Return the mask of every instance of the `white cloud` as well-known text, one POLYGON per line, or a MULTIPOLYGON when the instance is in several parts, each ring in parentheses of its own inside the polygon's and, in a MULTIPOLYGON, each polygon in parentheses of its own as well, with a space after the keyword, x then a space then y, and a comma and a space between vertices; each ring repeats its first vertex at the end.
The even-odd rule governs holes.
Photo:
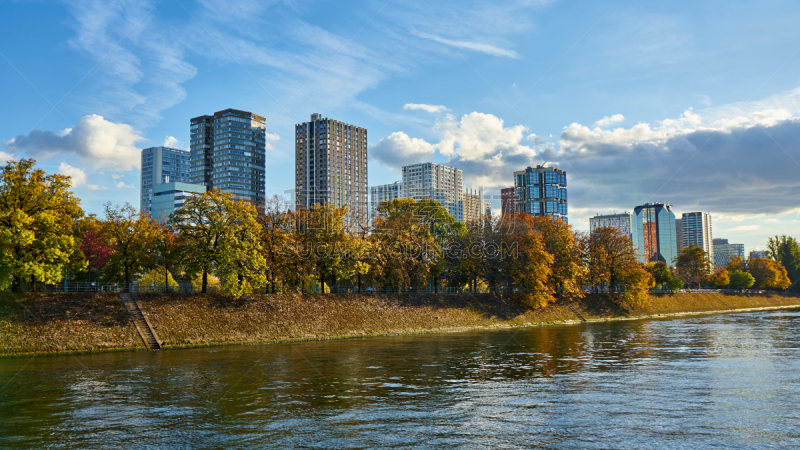
POLYGON ((0 151, 0 164, 4 164, 11 160, 13 160, 17 159, 14 155, 0 151))
POLYGON ((439 36, 426 33, 414 32, 415 35, 421 38, 432 40, 439 43, 453 47, 474 51, 501 57, 519 58, 517 51, 502 48, 488 44, 468 41, 463 41, 447 39, 439 36))
POLYGON ((708 107, 712 105, 712 102, 709 96, 704 94, 698 94, 697 96, 700 103, 708 107))
POLYGON ((93 184, 87 184, 88 189, 95 191, 104 190, 108 190, 108 188, 107 187, 93 184))
POLYGON ((598 127, 603 127, 615 123, 621 122, 625 120, 624 116, 621 114, 617 114, 610 116, 606 116, 594 123, 598 127))
POLYGON ((742 225, 733 228, 727 231, 729 231, 733 232, 738 231, 754 231, 759 229, 762 227, 759 225, 742 225))
POLYGON ((441 105, 417 104, 412 103, 408 103, 403 106, 403 110, 422 110, 431 113, 436 113, 448 110, 445 106, 441 105))
POLYGON ((372 155, 397 172, 402 165, 430 160, 436 152, 451 159, 446 164, 463 169, 466 185, 487 187, 506 186, 513 182, 511 173, 536 162, 541 163, 554 157, 553 145, 533 135, 526 135, 527 128, 521 125, 506 127, 503 120, 493 115, 474 112, 462 116, 460 120, 450 115, 436 122, 434 130, 440 137, 439 142, 433 144, 418 138, 411 138, 403 132, 396 132, 380 141, 373 149, 372 155), (524 139, 534 139, 536 148, 521 144, 524 139))
POLYGON ((134 188, 134 186, 129 184, 127 184, 123 181, 120 181, 116 183, 116 188, 120 189, 129 188, 134 188))
POLYGON ((383 138, 371 148, 371 156, 376 158, 397 172, 402 165, 424 162, 432 157, 435 149, 434 146, 419 138, 410 138, 405 132, 394 132, 389 136, 383 138))
POLYGON ((82 170, 71 166, 65 162, 61 162, 58 171, 59 174, 64 175, 71 177, 71 186, 74 188, 83 185, 86 181, 87 177, 86 173, 82 170))
POLYGON ((140 152, 135 143, 143 139, 130 125, 110 122, 98 115, 88 115, 81 118, 73 128, 58 132, 34 130, 27 135, 20 135, 8 141, 3 141, 4 148, 39 159, 62 158, 69 154, 78 156, 83 163, 98 168, 109 165, 118 171, 125 171, 140 167, 140 152))
POLYGON ((164 141, 162 145, 162 146, 170 148, 182 149, 183 147, 183 142, 179 140, 173 136, 167 136, 164 141))

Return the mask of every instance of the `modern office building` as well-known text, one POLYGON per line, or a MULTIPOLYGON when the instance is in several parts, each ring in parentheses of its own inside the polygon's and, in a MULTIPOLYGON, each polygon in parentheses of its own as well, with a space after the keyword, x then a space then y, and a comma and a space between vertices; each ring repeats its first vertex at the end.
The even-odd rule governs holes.
POLYGON ((519 213, 526 213, 532 216, 550 216, 562 219, 566 224, 568 211, 567 204, 567 176, 565 171, 552 167, 544 167, 537 164, 536 168, 529 167, 522 171, 514 172, 515 184, 515 210, 519 213))
POLYGON ((632 229, 633 217, 632 213, 626 212, 625 213, 605 215, 597 215, 591 218, 590 219, 590 232, 594 232, 596 229, 601 228, 609 227, 617 229, 621 233, 633 241, 632 229))
POLYGON ((709 262, 713 264, 714 260, 714 253, 711 216, 707 213, 699 212, 692 212, 688 213, 683 213, 680 220, 681 228, 681 241, 679 241, 678 249, 687 248, 692 245, 702 248, 706 252, 709 262))
POLYGON ((670 205, 658 203, 647 203, 635 208, 632 218, 633 223, 631 228, 634 246, 636 247, 641 262, 645 263, 662 261, 670 266, 674 266, 678 251, 677 246, 675 220, 675 216, 670 205))
POLYGON ((462 209, 463 213, 463 223, 483 223, 486 217, 486 206, 482 199, 482 190, 475 190, 467 188, 462 195, 463 201, 462 209))
POLYGON ((754 250, 750 252, 749 257, 750 260, 755 259, 762 259, 766 258, 766 256, 765 251, 754 250))
POLYGON ((491 219, 492 215, 492 211, 491 202, 484 202, 484 208, 486 219, 491 219))
POLYGON ((154 219, 162 223, 166 222, 171 214, 182 206, 187 198, 196 195, 203 195, 206 191, 206 186, 179 182, 170 182, 155 186, 152 199, 151 214, 154 219))
POLYGON ((324 118, 319 114, 312 114, 309 122, 297 124, 295 130, 296 163, 295 182, 295 199, 297 208, 311 209, 316 205, 328 203, 337 207, 348 205, 348 225, 353 226, 367 223, 369 216, 369 191, 367 183, 367 129, 328 118, 324 118))
POLYGON ((514 212, 515 208, 515 188, 513 187, 501 189, 501 216, 505 216, 514 212))
POLYGON ((463 204, 463 175, 461 170, 443 165, 428 162, 418 164, 403 166, 402 170, 403 198, 412 198, 416 201, 424 199, 432 199, 438 202, 458 221, 464 221, 463 204))
POLYGON ((730 244, 727 239, 720 239, 716 238, 712 241, 714 252, 714 268, 716 269, 725 267, 733 257, 737 256, 744 261, 745 257, 745 250, 743 244, 730 244))
POLYGON ((370 189, 370 211, 372 217, 382 201, 383 202, 391 201, 398 198, 402 198, 402 181, 398 181, 388 184, 373 186, 370 189))
POLYGON ((144 148, 141 153, 140 212, 152 213, 150 207, 154 187, 160 184, 172 182, 190 182, 189 167, 189 151, 163 147, 144 148))
POLYGON ((677 247, 680 251, 683 247, 683 232, 682 228, 681 219, 680 218, 676 218, 675 223, 676 221, 676 237, 677 247))
POLYGON ((250 201, 258 205, 263 204, 265 199, 266 143, 265 118, 250 112, 233 109, 228 109, 209 115, 192 118, 190 122, 191 156, 191 183, 233 194, 236 199, 250 201))

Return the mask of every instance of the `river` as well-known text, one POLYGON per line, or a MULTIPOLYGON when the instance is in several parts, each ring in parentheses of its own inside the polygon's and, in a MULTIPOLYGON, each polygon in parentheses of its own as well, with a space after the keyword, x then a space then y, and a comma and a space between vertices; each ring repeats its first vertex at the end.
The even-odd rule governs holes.
POLYGON ((0 359, 0 448, 112 448, 135 447, 192 448, 595 448, 800 447, 800 310, 786 310, 660 320, 644 320, 499 330, 142 352, 123 352, 0 359))

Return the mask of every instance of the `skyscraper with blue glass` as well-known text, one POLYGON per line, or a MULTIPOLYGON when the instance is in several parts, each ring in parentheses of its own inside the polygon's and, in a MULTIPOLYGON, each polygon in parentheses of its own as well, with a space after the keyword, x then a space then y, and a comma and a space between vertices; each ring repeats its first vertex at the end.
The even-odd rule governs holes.
POLYGON ((515 212, 520 213, 526 213, 532 216, 550 216, 562 219, 566 224, 568 211, 567 206, 567 179, 566 172, 553 167, 544 167, 537 164, 536 168, 529 167, 522 171, 514 172, 515 184, 515 212))
POLYGON ((658 203, 648 203, 634 208, 633 221, 631 228, 633 243, 637 250, 641 262, 645 263, 654 262, 665 262, 668 266, 673 266, 678 253, 677 245, 675 216, 670 205, 658 203))

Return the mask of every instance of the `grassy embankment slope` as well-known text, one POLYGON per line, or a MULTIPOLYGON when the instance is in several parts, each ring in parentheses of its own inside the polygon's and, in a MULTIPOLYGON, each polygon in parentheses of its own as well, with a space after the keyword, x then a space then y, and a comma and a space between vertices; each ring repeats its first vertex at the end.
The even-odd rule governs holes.
MULTIPOLYGON (((451 295, 422 294, 256 295, 236 301, 213 295, 140 295, 140 304, 166 347, 246 342, 333 338, 338 337, 443 331, 574 322, 579 319, 565 304, 555 304, 536 310, 527 309, 514 298, 479 294, 451 295)), ((69 351, 86 351, 119 348, 143 348, 140 338, 115 294, 13 294, 1 293, 0 298, 0 354, 69 351)), ((761 308, 800 306, 800 299, 773 295, 728 295, 707 293, 653 296, 650 306, 638 308, 616 303, 603 296, 593 296, 574 302, 580 313, 589 320, 603 320, 761 308)))

